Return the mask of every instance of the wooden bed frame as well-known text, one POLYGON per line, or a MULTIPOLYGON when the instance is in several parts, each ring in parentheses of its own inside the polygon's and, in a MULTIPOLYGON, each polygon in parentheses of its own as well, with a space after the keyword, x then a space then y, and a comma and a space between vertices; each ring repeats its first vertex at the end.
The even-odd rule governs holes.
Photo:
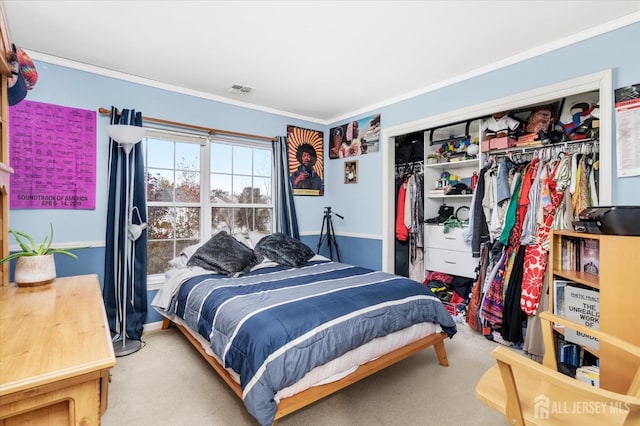
MULTIPOLYGON (((445 331, 429 335, 362 365, 353 372, 340 380, 322 385, 312 387, 289 397, 281 399, 272 426, 276 426, 279 419, 338 391, 343 388, 402 360, 428 347, 433 346, 441 366, 449 366, 444 341, 447 337, 445 331)), ((162 327, 163 331, 168 329, 172 323, 181 331, 198 351, 230 387, 238 397, 242 400, 242 390, 239 384, 233 379, 228 371, 213 357, 208 354, 197 339, 183 326, 164 317, 162 327)))

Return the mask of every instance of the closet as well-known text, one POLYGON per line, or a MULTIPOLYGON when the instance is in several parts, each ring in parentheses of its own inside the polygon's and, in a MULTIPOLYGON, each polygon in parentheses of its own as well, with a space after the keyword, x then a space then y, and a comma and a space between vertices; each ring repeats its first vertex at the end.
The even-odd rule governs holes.
POLYGON ((504 146, 494 149, 488 143, 483 147, 478 189, 472 208, 474 219, 470 225, 472 240, 472 250, 485 248, 483 271, 477 281, 479 298, 477 310, 469 313, 484 334, 502 344, 523 347, 526 351, 538 355, 540 342, 525 342, 527 324, 540 310, 540 304, 545 306, 547 279, 546 271, 551 230, 573 230, 573 223, 584 208, 600 204, 600 132, 599 95, 596 90, 523 107, 507 113, 525 127, 518 137, 514 133, 504 146))
MULTIPOLYGON (((389 129, 386 136, 397 144, 410 134, 421 133, 424 144, 424 219, 428 220, 438 216, 442 205, 452 206, 454 214, 462 206, 463 228, 449 228, 446 233, 443 224, 426 223, 424 235, 424 258, 425 276, 431 271, 454 273, 471 270, 476 284, 475 307, 470 303, 475 328, 501 340, 521 346, 534 358, 542 355, 542 342, 538 335, 537 311, 545 308, 547 284, 545 279, 547 244, 543 235, 551 229, 572 229, 575 217, 585 207, 591 205, 610 205, 612 176, 612 105, 611 71, 606 71, 552 85, 389 129), (538 182, 548 182, 556 176, 560 162, 568 176, 569 196, 554 194, 554 211, 541 209, 539 203, 527 217, 525 209, 505 227, 504 220, 509 204, 504 197, 505 187, 510 200, 515 191, 514 176, 528 176, 522 191, 527 194, 513 204, 514 214, 520 202, 525 204, 532 189, 532 199, 538 199, 541 190, 546 204, 550 196, 548 185, 541 189, 538 182), (442 149, 447 139, 479 145, 477 156, 460 154, 442 158, 442 149), (474 181, 472 193, 441 194, 439 177, 451 175, 468 186, 474 181), (520 293, 512 293, 522 286, 525 281, 526 300, 533 299, 534 308, 520 309, 520 293), (515 283, 508 295, 509 285, 490 289, 496 275, 515 283), (541 253, 526 256, 528 264, 524 266, 526 245, 536 245, 541 253), (523 240, 522 229, 526 219, 533 226, 523 240), (501 204, 497 204, 498 174, 500 179, 501 204), (531 342, 525 342, 525 332, 532 329, 531 342), (537 270, 535 277, 525 273, 526 269, 537 270), (495 268, 500 261, 506 262, 507 267, 495 268), (471 260, 454 266, 461 259, 471 260), (522 238, 524 250, 518 250, 522 238), (502 245, 495 244, 502 236, 502 245), (557 219, 548 224, 550 216, 557 219), (566 214, 556 215, 559 209, 566 214), (536 226, 545 228, 542 232, 536 226)), ((396 216, 389 212, 388 227, 396 216)), ((387 243, 385 257, 391 251, 387 243)), ((390 239, 392 234, 387 230, 386 236, 390 239)), ((384 174, 391 179, 391 171, 384 174)))

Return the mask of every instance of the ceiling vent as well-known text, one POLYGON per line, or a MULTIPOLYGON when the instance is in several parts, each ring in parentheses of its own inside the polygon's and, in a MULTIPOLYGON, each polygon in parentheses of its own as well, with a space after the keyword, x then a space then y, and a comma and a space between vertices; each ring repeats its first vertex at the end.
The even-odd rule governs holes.
POLYGON ((238 94, 242 95, 247 94, 253 89, 250 87, 237 84, 233 84, 228 90, 229 93, 234 94, 238 94))

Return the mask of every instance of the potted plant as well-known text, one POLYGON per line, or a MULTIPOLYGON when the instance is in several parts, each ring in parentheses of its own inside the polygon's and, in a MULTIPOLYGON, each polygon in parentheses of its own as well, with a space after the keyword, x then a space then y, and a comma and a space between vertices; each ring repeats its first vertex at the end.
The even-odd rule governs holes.
POLYGON ((33 238, 27 234, 13 229, 9 229, 9 233, 13 235, 20 247, 22 251, 15 252, 0 260, 0 264, 4 263, 13 259, 17 259, 15 269, 14 280, 18 286, 25 287, 43 285, 50 283, 56 278, 56 272, 53 254, 58 253, 66 255, 77 260, 77 256, 66 250, 51 248, 54 233, 52 223, 50 223, 50 235, 46 237, 41 244, 36 244, 33 238))

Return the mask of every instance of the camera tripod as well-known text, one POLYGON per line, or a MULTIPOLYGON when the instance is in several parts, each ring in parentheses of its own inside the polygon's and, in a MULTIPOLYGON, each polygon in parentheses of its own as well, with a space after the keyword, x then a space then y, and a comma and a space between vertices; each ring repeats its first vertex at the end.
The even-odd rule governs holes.
MULTIPOLYGON (((333 260, 333 247, 335 246, 336 253, 338 262, 342 262, 341 261, 338 244, 336 240, 333 226, 331 216, 331 207, 325 207, 323 221, 317 248, 317 252, 319 255, 322 244, 326 241, 329 252, 330 259, 333 260)), ((334 214, 343 220, 344 217, 336 213, 334 214)))

